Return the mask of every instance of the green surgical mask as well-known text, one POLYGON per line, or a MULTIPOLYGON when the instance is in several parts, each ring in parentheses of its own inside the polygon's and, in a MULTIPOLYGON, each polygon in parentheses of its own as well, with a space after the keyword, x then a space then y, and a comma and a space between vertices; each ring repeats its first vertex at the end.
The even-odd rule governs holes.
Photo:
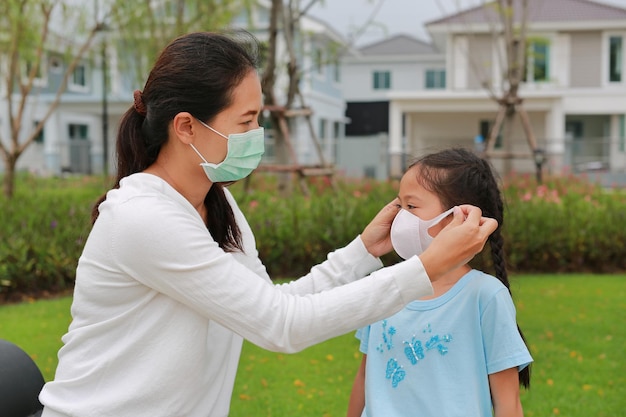
POLYGON ((200 164, 203 168, 208 178, 213 182, 227 182, 236 181, 244 178, 257 168, 264 153, 264 129, 261 127, 250 130, 244 133, 232 134, 226 136, 212 128, 203 122, 199 120, 198 121, 204 126, 219 135, 228 140, 227 154, 224 160, 219 164, 209 163, 198 151, 191 143, 190 145, 193 149, 204 162, 200 164))

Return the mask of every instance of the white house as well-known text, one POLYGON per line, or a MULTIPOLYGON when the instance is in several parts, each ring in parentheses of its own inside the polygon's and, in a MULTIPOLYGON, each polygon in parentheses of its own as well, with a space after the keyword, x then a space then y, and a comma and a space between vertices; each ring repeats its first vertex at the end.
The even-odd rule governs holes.
MULTIPOLYGON (((428 22, 426 27, 432 39, 431 43, 404 36, 395 36, 360 49, 342 60, 342 90, 347 103, 346 137, 340 143, 339 165, 350 176, 398 177, 404 171, 408 158, 449 146, 474 147, 474 139, 479 135, 486 137, 499 109, 484 87, 491 84, 496 90, 502 83, 504 49, 503 40, 497 32, 499 19, 492 2, 428 22)), ((626 146, 625 142, 626 82, 624 71, 624 45, 626 34, 626 9, 587 0, 529 0, 527 74, 520 92, 539 146, 547 153, 546 169, 556 173, 567 171, 600 173, 605 181, 626 183, 626 146)), ((513 160, 513 170, 533 172, 536 168, 518 120, 513 130, 514 152, 527 157, 513 160)), ((502 171, 504 160, 493 159, 495 167, 502 171)), ((516 15, 520 16, 520 1, 515 1, 516 15)))
MULTIPOLYGON (((66 172, 93 174, 103 173, 105 165, 110 173, 115 171, 114 153, 115 140, 120 118, 132 103, 132 91, 143 86, 137 84, 133 76, 121 70, 120 60, 125 59, 116 47, 115 34, 109 34, 106 51, 106 59, 102 59, 101 39, 97 42, 84 60, 75 70, 59 105, 46 123, 40 136, 18 160, 17 170, 28 170, 54 175, 66 172), (103 90, 103 69, 107 72, 108 88, 103 90), (106 124, 103 117, 106 113, 106 124)), ((312 130, 304 117, 293 118, 290 122, 291 137, 300 164, 319 164, 318 151, 312 139, 313 134, 319 138, 325 161, 332 164, 335 160, 337 139, 344 135, 345 105, 339 86, 339 67, 336 59, 330 59, 334 46, 343 42, 342 37, 322 21, 304 16, 300 21, 300 30, 295 40, 302 75, 300 87, 305 104, 312 109, 311 122, 312 130)), ((37 81, 39 93, 31 97, 25 123, 34 123, 41 119, 58 88, 63 72, 69 63, 66 56, 52 52, 46 55, 41 77, 37 81)), ((261 0, 251 16, 241 15, 234 19, 231 26, 246 28, 255 34, 262 43, 267 39, 267 29, 269 25, 269 2, 261 0)), ((279 100, 284 94, 287 80, 284 74, 279 74, 277 83, 279 100)), ((266 162, 272 162, 273 151, 270 137, 267 149, 266 162)), ((8 138, 9 125, 0 119, 0 129, 4 129, 2 137, 8 138)), ((285 60, 287 55, 284 43, 279 43, 279 57, 285 60)), ((276 67, 286 68, 285 62, 281 60, 276 67)), ((6 108, 7 102, 1 99, 0 108, 6 108)), ((4 169, 0 160, 0 173, 4 169)))
MULTIPOLYGON (((347 176, 356 177, 363 176, 386 180, 390 174, 389 141, 388 143, 390 96, 395 93, 438 90, 446 87, 445 71, 446 67, 445 55, 437 50, 433 44, 425 42, 408 35, 397 35, 360 48, 342 57, 342 92, 347 104, 346 116, 349 122, 346 126, 346 137, 339 142, 338 168, 347 176)), ((407 147, 402 144, 401 153, 407 147)), ((402 162, 407 158, 401 157, 402 162)))
MULTIPOLYGON (((626 41, 626 9, 586 0, 529 0, 527 41, 529 46, 526 80, 520 91, 539 145, 546 150, 548 157, 547 169, 557 173, 570 170, 576 172, 598 169, 605 173, 607 182, 626 172, 626 75, 624 71, 624 48, 626 41)), ((445 89, 429 90, 418 88, 389 92, 389 150, 392 157, 392 175, 400 175, 402 154, 417 154, 444 146, 454 145, 473 146, 473 138, 479 134, 486 135, 495 118, 497 105, 488 95, 484 85, 499 86, 502 80, 503 43, 501 36, 494 32, 498 19, 493 6, 487 3, 426 24, 436 48, 445 53, 445 89)), ((529 151, 520 124, 514 127, 515 151, 529 151)), ((513 168, 518 171, 534 171, 534 163, 529 153, 528 158, 514 161, 513 168)), ((503 161, 493 162, 497 169, 503 161)), ((518 1, 516 16, 520 15, 518 1)))
MULTIPOLYGON (((100 45, 98 41, 91 53, 84 57, 70 76, 67 88, 62 97, 61 103, 47 120, 42 131, 33 144, 29 146, 19 160, 17 166, 17 170, 29 170, 43 174, 57 174, 63 172, 79 172, 83 173, 102 172, 103 168, 103 90, 102 61, 100 55, 100 45)), ((41 75, 35 80, 35 90, 29 98, 23 122, 26 126, 34 126, 43 118, 55 96, 70 60, 67 56, 51 48, 43 55, 41 75)), ((111 72, 107 106, 110 114, 108 118, 112 138, 117 119, 128 106, 128 93, 121 97, 119 74, 115 70, 115 56, 109 49, 109 63, 111 72)), ((10 126, 5 120, 0 120, 0 126, 3 138, 8 139, 10 126)), ((0 100, 1 114, 6 116, 8 101, 0 100)), ((0 160, 0 173, 4 170, 0 160)), ((23 135, 30 133, 23 129, 23 135)))
MULTIPOLYGON (((348 176, 384 179, 401 175, 410 157, 451 145, 472 146, 476 135, 486 136, 497 112, 497 105, 489 96, 483 85, 499 86, 502 79, 503 42, 493 29, 498 19, 491 4, 486 4, 426 24, 433 42, 427 42, 404 35, 398 35, 344 54, 339 65, 333 54, 344 41, 331 27, 316 19, 303 17, 296 41, 302 75, 300 86, 306 105, 312 109, 311 124, 303 117, 293 119, 290 128, 299 164, 320 163, 311 134, 319 138, 325 161, 331 163, 348 176)), ((626 81, 624 71, 624 39, 626 35, 626 9, 587 0, 529 0, 528 74, 520 92, 539 144, 548 154, 547 169, 556 172, 597 170, 610 182, 626 175, 626 81)), ((29 147, 18 163, 18 169, 30 169, 55 174, 63 172, 101 173, 106 162, 109 172, 114 171, 113 150, 119 118, 132 102, 132 90, 141 87, 119 69, 121 59, 111 38, 107 50, 106 66, 109 76, 109 87, 104 95, 102 87, 103 62, 99 44, 76 70, 60 105, 46 124, 39 141, 29 147), (108 115, 107 124, 103 123, 104 101, 108 115)), ((64 57, 49 51, 39 84, 41 92, 29 110, 30 123, 40 120, 44 110, 34 104, 51 100, 65 65, 64 57)), ((263 42, 267 37, 270 4, 264 0, 251 18, 239 16, 232 24, 250 28, 263 42)), ((516 171, 534 171, 534 166, 521 129, 518 124, 513 131, 517 153, 528 152, 528 158, 513 161, 516 171)), ((0 120, 3 137, 8 137, 8 122, 0 120)), ((265 161, 271 164, 273 154, 270 140, 265 161)), ((277 88, 285 90, 286 77, 278 78, 277 88)), ((285 45, 279 45, 279 56, 286 57, 285 45)), ((502 160, 493 160, 497 168, 502 168, 502 160)))

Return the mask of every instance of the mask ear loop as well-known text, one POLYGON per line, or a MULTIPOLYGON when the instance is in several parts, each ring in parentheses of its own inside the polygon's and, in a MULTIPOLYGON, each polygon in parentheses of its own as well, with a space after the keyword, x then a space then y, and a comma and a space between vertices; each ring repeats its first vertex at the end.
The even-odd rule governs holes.
POLYGON ((454 207, 444 212, 432 219, 424 222, 424 229, 421 230, 427 234, 427 235, 432 237, 429 232, 430 229, 438 224, 454 212, 454 207))
POLYGON ((208 125, 202 121, 198 119, 196 119, 197 121, 205 127, 217 134, 228 140, 228 137, 219 132, 208 125))
MULTIPOLYGON (((219 132, 212 128, 201 120, 196 118, 197 121, 205 127, 217 134, 228 140, 228 137, 219 132)), ((204 163, 208 164, 208 162, 200 153, 195 147, 194 145, 190 143, 190 145, 197 155, 202 159, 204 163)))
POLYGON ((454 212, 454 207, 442 213, 434 218, 435 219, 430 220, 430 226, 428 227, 433 227, 454 212))
POLYGON ((203 161, 204 163, 208 163, 208 162, 199 152, 195 147, 194 145, 190 143, 190 145, 192 148, 196 153, 203 161))

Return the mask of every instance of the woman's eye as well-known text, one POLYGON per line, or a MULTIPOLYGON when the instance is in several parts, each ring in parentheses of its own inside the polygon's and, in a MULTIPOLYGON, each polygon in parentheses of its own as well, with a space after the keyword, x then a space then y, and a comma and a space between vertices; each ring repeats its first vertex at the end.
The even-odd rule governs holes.
POLYGON ((407 205, 407 209, 411 210, 417 208, 416 206, 411 205, 407 205))

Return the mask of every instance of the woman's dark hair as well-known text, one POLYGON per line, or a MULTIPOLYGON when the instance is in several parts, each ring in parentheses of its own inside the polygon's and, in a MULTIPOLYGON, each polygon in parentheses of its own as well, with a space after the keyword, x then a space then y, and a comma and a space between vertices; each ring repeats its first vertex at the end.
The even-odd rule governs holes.
MULTIPOLYGON (((179 112, 188 112, 198 119, 210 123, 215 116, 231 104, 233 89, 258 65, 258 43, 252 35, 243 31, 222 34, 207 32, 190 33, 176 38, 162 51, 150 73, 142 92, 135 91, 134 104, 124 115, 121 120, 116 142, 117 162, 117 174, 114 188, 119 188, 120 180, 129 175, 143 171, 155 162, 162 147, 168 139, 168 125, 179 112)), ((222 184, 214 183, 205 197, 204 204, 207 209, 207 228, 220 247, 227 251, 242 250, 241 235, 230 205, 227 201, 222 184)), ((92 223, 98 218, 98 206, 107 198, 103 195, 92 210, 92 223)))
MULTIPOLYGON (((470 204, 480 208, 484 216, 494 218, 498 223, 498 227, 489 237, 491 252, 495 275, 506 287, 511 292, 505 260, 504 245, 501 231, 504 220, 504 203, 493 168, 488 162, 469 150, 461 148, 452 148, 424 156, 412 163, 409 168, 416 168, 417 179, 423 187, 437 195, 445 209, 464 204, 470 204)), ((519 373, 520 384, 526 388, 530 388, 530 365, 519 373)), ((518 326, 519 333, 525 341, 524 336, 518 326)))

